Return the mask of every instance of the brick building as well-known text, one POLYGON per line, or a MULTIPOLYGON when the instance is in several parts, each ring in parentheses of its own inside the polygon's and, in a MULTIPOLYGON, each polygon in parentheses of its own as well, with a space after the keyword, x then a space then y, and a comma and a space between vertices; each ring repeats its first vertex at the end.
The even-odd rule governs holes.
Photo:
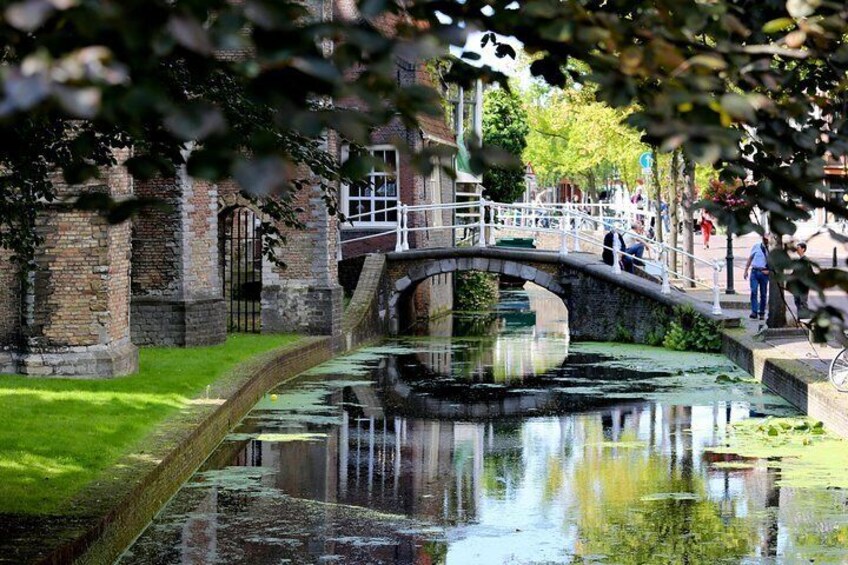
POLYGON ((44 204, 44 210, 37 219, 36 228, 44 240, 35 257, 33 267, 23 283, 7 252, 1 257, 0 284, 3 288, 0 305, 0 373, 20 373, 39 376, 57 374, 102 376, 134 372, 137 368, 137 350, 129 338, 131 227, 129 223, 111 225, 99 213, 76 210, 67 202, 81 192, 105 192, 117 200, 132 195, 133 181, 121 163, 129 156, 129 150, 117 153, 119 164, 105 172, 103 178, 81 186, 69 186, 56 179, 57 200, 44 204))
MULTIPOLYGON (((344 213, 367 213, 354 225, 340 229, 336 218, 327 212, 318 181, 293 195, 292 207, 301 210, 302 231, 278 226, 286 238, 275 243, 284 267, 271 261, 262 253, 262 212, 230 182, 214 184, 194 179, 181 167, 175 178, 136 182, 119 163, 99 180, 84 186, 59 186, 60 199, 47 205, 37 224, 45 239, 25 286, 4 250, 0 254, 0 372, 36 375, 116 376, 136 371, 139 345, 193 346, 222 343, 228 331, 292 332, 331 335, 341 330, 342 294, 338 273, 339 234, 345 239, 391 226, 398 218, 387 210, 399 204, 452 202, 455 196, 454 180, 442 167, 453 168, 453 157, 444 157, 428 176, 414 171, 410 153, 399 149, 409 147, 413 154, 429 145, 455 146, 455 138, 444 120, 421 117, 421 128, 409 129, 398 122, 374 132, 370 149, 390 166, 371 175, 371 189, 358 194, 340 186, 344 213), (110 226, 99 214, 74 210, 70 205, 76 195, 96 189, 119 199, 134 195, 162 199, 167 206, 144 211, 132 221, 110 226)), ((411 304, 417 313, 432 315, 452 307, 452 278, 444 275, 421 284, 411 304)), ((343 257, 354 258, 374 250, 385 251, 395 248, 392 236, 344 246, 343 257)), ((398 60, 397 79, 408 84, 430 81, 423 64, 398 60)), ((436 233, 414 232, 409 243, 415 247, 449 245, 454 231, 447 229, 436 233)), ((429 213, 410 217, 410 225, 452 225, 452 213, 429 213)), ((316 3, 316 14, 332 18, 331 9, 343 11, 340 0, 316 3)), ((340 158, 345 150, 332 132, 326 138, 326 150, 340 158)), ((308 180, 309 171, 300 171, 308 180)))
MULTIPOLYGON (((357 272, 365 255, 374 252, 389 252, 395 249, 397 238, 394 232, 398 219, 398 206, 405 205, 453 203, 456 195, 454 178, 444 169, 454 169, 454 157, 442 157, 428 175, 416 170, 412 163, 413 154, 430 145, 455 146, 454 136, 444 120, 422 117, 420 130, 407 128, 399 120, 372 133, 372 145, 367 148, 373 155, 386 164, 385 170, 372 170, 369 185, 360 191, 343 185, 341 192, 341 204, 343 213, 354 218, 340 226, 341 256, 343 265, 353 266, 352 271, 357 272)), ((452 309, 453 280, 451 275, 443 275, 423 282, 416 291, 413 303, 415 318, 433 317, 452 309)), ((409 248, 439 247, 453 245, 454 232, 451 228, 435 231, 410 231, 409 236, 409 248)), ((449 226, 454 223, 453 211, 410 212, 408 218, 409 228, 449 226)), ((429 80, 420 64, 398 61, 398 74, 401 80, 425 82, 429 80)))
MULTIPOLYGON (((386 166, 372 169, 367 185, 361 188, 342 186, 340 191, 341 211, 350 220, 340 226, 342 277, 347 290, 351 291, 365 255, 374 252, 388 252, 395 249, 397 237, 394 231, 399 218, 401 205, 409 205, 453 203, 456 199, 455 156, 444 156, 434 160, 432 171, 426 175, 413 166, 413 156, 428 147, 439 146, 450 149, 451 154, 457 150, 456 136, 444 117, 422 116, 416 128, 408 127, 399 119, 372 132, 370 145, 365 149, 386 166)), ((453 302, 453 280, 451 275, 441 275, 422 282, 414 293, 409 314, 413 320, 431 317, 451 311, 453 302)), ((455 235, 452 229, 414 231, 421 227, 452 226, 455 220, 453 211, 410 212, 408 219, 410 248, 438 247, 452 245, 455 235)), ((396 63, 396 77, 399 85, 435 85, 424 62, 397 58, 396 63)), ((354 3, 347 0, 335 0, 335 17, 342 20, 359 18, 354 3)), ((392 35, 395 21, 385 18, 374 24, 388 35, 392 35)), ((356 101, 342 101, 340 105, 356 108, 356 101)), ((347 148, 341 147, 341 158, 345 159, 347 148)))

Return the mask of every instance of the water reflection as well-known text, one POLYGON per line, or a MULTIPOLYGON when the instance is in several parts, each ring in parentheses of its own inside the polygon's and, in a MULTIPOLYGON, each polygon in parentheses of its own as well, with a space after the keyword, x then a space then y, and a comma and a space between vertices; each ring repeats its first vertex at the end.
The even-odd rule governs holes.
POLYGON ((452 319, 453 338, 407 339, 308 376, 295 388, 264 398, 121 560, 127 563, 598 563, 762 563, 807 561, 846 562, 846 498, 840 491, 798 491, 776 486, 779 470, 764 465, 716 466, 734 458, 712 454, 708 448, 722 443, 727 424, 757 415, 790 410, 783 402, 754 384, 716 385, 715 373, 732 371, 725 360, 712 356, 679 356, 670 367, 667 353, 642 348, 619 361, 598 351, 613 348, 576 346, 569 352, 561 324, 565 317, 534 301, 545 297, 532 293, 507 295, 499 310, 484 319, 452 319), (483 335, 482 324, 496 335, 483 335))

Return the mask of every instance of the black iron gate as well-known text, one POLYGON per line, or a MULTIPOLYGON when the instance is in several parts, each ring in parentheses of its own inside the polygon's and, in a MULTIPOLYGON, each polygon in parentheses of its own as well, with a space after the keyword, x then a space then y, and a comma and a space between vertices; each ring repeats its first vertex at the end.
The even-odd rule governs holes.
POLYGON ((248 208, 239 207, 227 211, 222 219, 223 290, 228 309, 228 330, 236 332, 259 332, 261 328, 262 254, 261 222, 258 216, 248 208))

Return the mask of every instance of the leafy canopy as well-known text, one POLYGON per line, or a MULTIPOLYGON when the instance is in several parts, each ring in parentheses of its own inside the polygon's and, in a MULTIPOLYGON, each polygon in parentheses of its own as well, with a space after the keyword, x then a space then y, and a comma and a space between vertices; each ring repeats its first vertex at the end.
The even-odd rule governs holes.
POLYGON ((524 172, 520 159, 527 145, 526 138, 528 132, 527 115, 520 99, 515 92, 502 88, 494 88, 486 91, 483 107, 483 146, 500 149, 514 158, 514 162, 504 166, 492 167, 485 171, 483 182, 486 197, 499 202, 512 202, 518 199, 525 189, 524 172))

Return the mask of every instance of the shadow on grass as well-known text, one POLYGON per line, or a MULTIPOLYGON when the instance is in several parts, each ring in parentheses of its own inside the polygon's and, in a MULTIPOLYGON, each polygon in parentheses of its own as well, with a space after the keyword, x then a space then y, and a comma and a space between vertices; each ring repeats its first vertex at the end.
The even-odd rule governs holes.
POLYGON ((192 399, 238 364, 259 354, 294 341, 298 337, 291 335, 255 335, 240 334, 230 336, 224 345, 187 349, 163 348, 145 348, 140 351, 140 371, 135 375, 107 380, 42 379, 0 374, 0 513, 51 513, 129 451, 166 418, 189 405, 192 399))

